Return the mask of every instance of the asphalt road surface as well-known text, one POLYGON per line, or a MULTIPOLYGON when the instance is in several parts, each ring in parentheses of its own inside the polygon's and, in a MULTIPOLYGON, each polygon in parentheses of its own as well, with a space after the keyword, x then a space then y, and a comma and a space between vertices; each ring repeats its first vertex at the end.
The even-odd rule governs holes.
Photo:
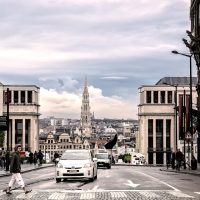
POLYGON ((30 194, 25 195, 21 189, 16 187, 11 195, 7 195, 2 191, 8 184, 10 177, 0 177, 0 199, 36 199, 40 200, 47 199, 96 199, 109 200, 116 199, 139 199, 143 200, 150 199, 167 199, 200 199, 200 177, 192 175, 161 171, 159 167, 144 167, 122 166, 112 166, 112 169, 98 169, 98 178, 93 183, 86 180, 64 180, 60 183, 56 183, 55 178, 55 168, 53 167, 38 170, 22 174, 22 175, 27 186, 33 190, 30 194))

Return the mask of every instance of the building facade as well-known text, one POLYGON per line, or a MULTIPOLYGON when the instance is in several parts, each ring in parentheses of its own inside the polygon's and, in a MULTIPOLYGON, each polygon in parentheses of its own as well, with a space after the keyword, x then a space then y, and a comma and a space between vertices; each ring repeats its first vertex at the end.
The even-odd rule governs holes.
MULTIPOLYGON (((176 103, 176 98, 178 99, 180 95, 184 95, 182 94, 188 95, 190 94, 189 81, 189 77, 165 77, 159 81, 156 85, 144 85, 139 88, 140 103, 138 107, 139 125, 139 152, 145 155, 147 163, 155 165, 160 164, 165 164, 170 157, 172 151, 175 151, 177 147, 184 153, 184 144, 183 140, 179 140, 180 137, 179 132, 179 128, 178 124, 179 120, 175 113, 176 112, 175 105, 179 106, 178 100, 176 103)), ((197 95, 195 85, 197 79, 193 78, 194 82, 192 89, 193 107, 196 107, 196 103, 197 95)), ((186 154, 186 159, 190 159, 191 156, 189 152, 190 147, 186 143, 185 150, 186 154)), ((196 158, 197 149, 195 139, 194 144, 194 155, 196 158)))
POLYGON ((53 160, 53 157, 56 151, 59 155, 62 155, 64 151, 65 151, 68 149, 90 149, 90 146, 88 140, 81 137, 77 135, 75 136, 70 136, 70 130, 69 133, 64 132, 62 133, 58 133, 54 134, 51 132, 47 134, 41 134, 39 138, 39 148, 43 153, 46 158, 46 154, 49 154, 50 160, 53 160))
POLYGON ((0 116, 7 116, 7 95, 9 95, 9 133, 5 132, 5 144, 4 149, 7 149, 7 133, 9 137, 9 150, 14 150, 15 144, 22 144, 22 150, 25 151, 29 150, 33 151, 38 150, 38 145, 39 123, 39 98, 40 88, 34 85, 4 85, 0 83, 0 116))

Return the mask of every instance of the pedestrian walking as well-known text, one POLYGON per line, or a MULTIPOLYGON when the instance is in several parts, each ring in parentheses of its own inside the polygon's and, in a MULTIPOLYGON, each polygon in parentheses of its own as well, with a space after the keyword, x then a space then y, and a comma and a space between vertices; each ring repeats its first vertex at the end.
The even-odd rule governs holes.
POLYGON ((39 166, 42 165, 43 158, 43 154, 40 149, 38 153, 39 166))
POLYGON ((177 169, 178 170, 180 170, 181 164, 181 163, 183 160, 183 154, 180 150, 179 148, 176 153, 177 169))
POLYGON ((172 151, 171 162, 172 169, 175 169, 175 166, 176 154, 177 153, 173 152, 172 151))
POLYGON ((58 161, 59 157, 59 155, 56 151, 54 154, 54 158, 53 161, 55 162, 55 166, 56 166, 59 160, 58 161))
POLYGON ((33 157, 33 161, 35 166, 37 163, 38 154, 37 151, 35 151, 33 157))
POLYGON ((29 157, 29 163, 32 164, 33 162, 33 154, 30 150, 29 157))
POLYGON ((24 191, 25 193, 26 194, 32 191, 31 189, 26 189, 25 186, 24 182, 20 173, 21 173, 21 159, 20 157, 21 145, 16 145, 15 147, 15 151, 12 156, 10 166, 11 179, 9 183, 8 188, 4 190, 6 193, 7 194, 11 194, 11 189, 15 182, 17 182, 24 191))

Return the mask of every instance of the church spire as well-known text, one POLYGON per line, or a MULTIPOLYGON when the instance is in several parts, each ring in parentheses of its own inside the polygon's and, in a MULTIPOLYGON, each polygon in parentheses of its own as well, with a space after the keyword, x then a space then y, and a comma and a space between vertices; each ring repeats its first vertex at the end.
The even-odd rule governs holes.
POLYGON ((91 115, 90 111, 89 96, 87 81, 87 76, 85 76, 85 80, 83 92, 82 97, 81 115, 81 126, 83 130, 83 133, 88 136, 90 136, 91 132, 91 115))

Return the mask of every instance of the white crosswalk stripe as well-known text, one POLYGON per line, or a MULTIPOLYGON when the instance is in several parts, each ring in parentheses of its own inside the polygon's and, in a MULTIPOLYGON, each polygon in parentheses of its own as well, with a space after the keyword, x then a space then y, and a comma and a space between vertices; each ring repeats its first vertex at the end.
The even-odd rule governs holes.
POLYGON ((50 200, 53 199, 53 200, 56 199, 64 199, 65 197, 65 193, 56 193, 58 192, 51 194, 48 199, 50 200))
POLYGON ((87 192, 88 193, 81 193, 80 199, 95 199, 95 193, 91 193, 87 192))
POLYGON ((160 196, 154 193, 155 192, 147 191, 139 191, 139 193, 146 197, 151 198, 159 198, 160 196))
POLYGON ((36 194, 38 193, 34 191, 32 191, 32 192, 27 194, 23 193, 20 194, 16 196, 16 199, 22 199, 31 198, 36 194))
POLYGON ((128 196, 123 192, 111 192, 111 197, 114 198, 125 198, 128 196))
POLYGON ((180 191, 169 191, 170 194, 176 197, 183 198, 195 198, 192 196, 190 196, 180 191))

